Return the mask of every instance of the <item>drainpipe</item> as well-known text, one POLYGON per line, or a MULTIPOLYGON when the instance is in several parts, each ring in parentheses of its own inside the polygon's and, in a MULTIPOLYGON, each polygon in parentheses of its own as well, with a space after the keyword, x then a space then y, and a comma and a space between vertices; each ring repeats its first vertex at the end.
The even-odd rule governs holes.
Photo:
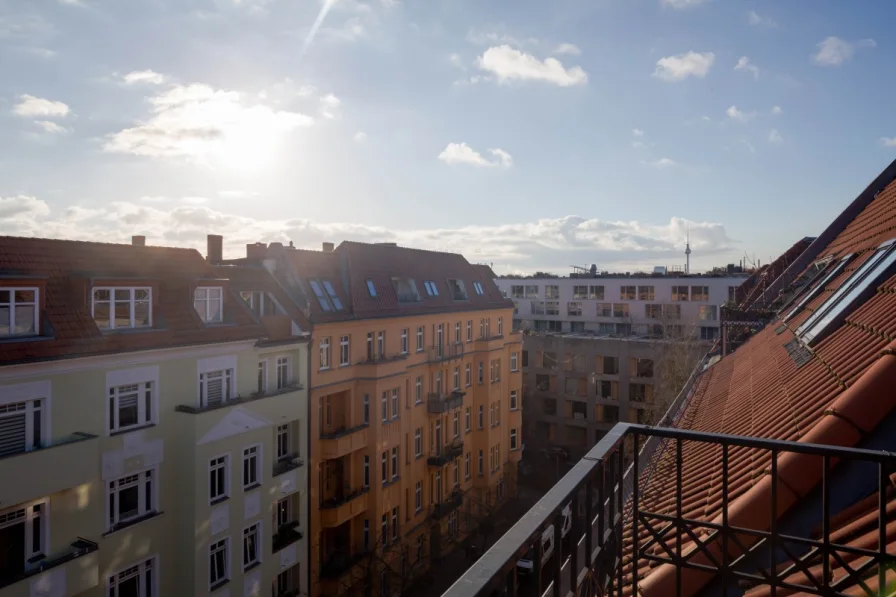
MULTIPOLYGON (((306 368, 307 366, 306 397, 307 408, 306 415, 307 438, 306 443, 307 464, 304 468, 306 473, 306 493, 307 499, 306 510, 308 521, 308 530, 306 539, 307 551, 306 556, 307 594, 312 595, 312 582, 316 576, 319 583, 320 578, 319 572, 322 562, 317 562, 317 570, 312 570, 312 543, 314 535, 312 527, 312 494, 311 490, 312 478, 312 422, 311 417, 313 410, 311 397, 312 379, 312 361, 313 337, 310 331, 307 347, 306 368)), ((309 327, 313 330, 313 325, 309 322, 309 327)))
MULTIPOLYGON (((892 341, 881 353, 880 357, 857 382, 847 389, 825 410, 822 418, 799 442, 836 446, 854 447, 884 419, 896 406, 896 394, 891 390, 896 384, 896 341, 892 341)), ((779 519, 821 482, 821 474, 818 456, 785 452, 778 457, 777 471, 778 475, 776 512, 779 519)), ((766 474, 760 481, 730 505, 728 512, 728 526, 768 531, 771 514, 771 478, 766 474)), ((664 563, 639 583, 639 596, 660 597, 675 593, 676 566, 664 563)), ((716 575, 683 567, 680 571, 682 582, 681 596, 694 596, 716 575)), ((721 560, 721 547, 717 539, 705 545, 717 562, 721 560)), ((712 561, 703 553, 697 553, 689 561, 712 567, 712 561)), ((756 542, 756 538, 740 536, 746 549, 756 542)), ((720 513, 712 522, 720 525, 724 522, 720 513)), ((690 551, 698 549, 695 545, 690 551)))

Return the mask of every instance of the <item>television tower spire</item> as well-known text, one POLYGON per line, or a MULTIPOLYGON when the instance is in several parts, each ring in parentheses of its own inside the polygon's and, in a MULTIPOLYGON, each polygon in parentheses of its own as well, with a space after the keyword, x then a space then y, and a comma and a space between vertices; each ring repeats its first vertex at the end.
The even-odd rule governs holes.
POLYGON ((689 243, 689 224, 687 230, 687 236, 685 253, 686 257, 686 262, 685 273, 689 275, 689 266, 691 250, 689 243))

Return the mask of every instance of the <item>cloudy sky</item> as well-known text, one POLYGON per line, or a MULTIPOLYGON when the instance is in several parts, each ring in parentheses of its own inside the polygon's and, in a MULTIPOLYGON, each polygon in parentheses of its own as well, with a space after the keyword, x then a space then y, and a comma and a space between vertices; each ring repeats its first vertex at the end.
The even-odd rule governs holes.
POLYGON ((471 261, 492 262, 500 273, 546 269, 563 272, 572 264, 622 269, 679 264, 688 228, 697 269, 738 260, 745 252, 766 262, 803 236, 817 234, 896 154, 893 65, 896 54, 889 28, 896 19, 896 2, 864 2, 862 11, 837 0, 248 0, 0 0, 0 234, 34 235, 120 242, 144 233, 149 243, 203 247, 206 233, 223 233, 228 254, 239 257, 246 242, 292 240, 299 247, 319 247, 322 241, 365 240, 463 252, 471 261))

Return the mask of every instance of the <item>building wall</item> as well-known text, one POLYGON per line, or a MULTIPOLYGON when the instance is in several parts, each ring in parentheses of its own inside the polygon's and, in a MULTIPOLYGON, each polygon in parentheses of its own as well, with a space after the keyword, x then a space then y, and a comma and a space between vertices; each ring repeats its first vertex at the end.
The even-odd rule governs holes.
MULTIPOLYGON (((257 389, 258 360, 288 355, 293 366, 291 379, 307 383, 307 345, 302 341, 276 347, 258 348, 251 342, 146 352, 0 368, 0 404, 12 404, 28 398, 43 398, 49 410, 43 430, 47 447, 0 458, 0 478, 18 480, 0 487, 0 516, 35 500, 47 500, 50 560, 79 537, 97 543, 98 551, 0 589, 0 595, 106 595, 108 577, 154 556, 155 595, 209 595, 209 542, 229 536, 230 582, 214 594, 266 595, 283 564, 299 564, 305 583, 308 577, 304 539, 291 546, 296 556, 286 559, 272 552, 274 504, 285 492, 307 495, 306 466, 274 476, 276 425, 291 421, 298 436, 294 444, 304 458, 307 433, 307 389, 293 388, 276 394, 275 363, 268 368, 270 395, 209 410, 199 409, 199 371, 203 363, 233 363, 236 396, 248 397, 257 389), (147 517, 122 528, 109 528, 109 482, 150 469, 156 504, 147 517), (124 432, 109 432, 109 387, 151 380, 157 415, 155 424, 124 432), (209 504, 209 457, 230 453, 230 497, 214 507, 209 504), (252 522, 261 521, 261 565, 243 574, 242 530, 252 522), (243 448, 256 444, 261 446, 260 485, 244 492, 241 479, 243 448), (92 434, 90 439, 58 445, 74 433, 92 434)), ((301 531, 308 532, 307 519, 299 521, 301 531)), ((307 508, 297 513, 307 518, 307 508)))
POLYGON ((454 484, 453 467, 457 463, 459 488, 463 493, 463 506, 458 509, 458 537, 464 533, 463 513, 478 508, 494 508, 499 484, 503 478, 509 495, 521 449, 521 401, 512 412, 508 403, 511 390, 521 393, 521 370, 510 371, 512 352, 521 364, 522 335, 511 332, 512 309, 504 309, 315 325, 312 344, 311 437, 312 569, 319 573, 311 595, 346 594, 352 586, 364 583, 369 559, 354 568, 339 559, 365 552, 363 521, 369 521, 369 549, 380 547, 382 515, 387 515, 391 543, 393 508, 398 508, 399 542, 408 549, 411 562, 416 563, 417 537, 423 535, 424 567, 432 564, 437 551, 450 550, 448 518, 435 519, 436 504, 448 501, 454 484), (463 398, 443 414, 429 414, 429 401, 438 371, 442 371, 442 396, 451 391, 456 367, 463 398), (457 412, 462 455, 440 467, 427 463, 436 450, 435 429, 439 423, 443 447, 454 440, 454 417, 457 412), (370 458, 369 490, 337 508, 317 508, 342 490, 342 498, 364 488, 363 457, 370 458), (374 362, 367 360, 367 333, 373 333, 374 344, 380 331, 385 333, 385 353, 374 362), (340 339, 348 336, 350 356, 347 365, 340 365, 340 339), (331 367, 321 369, 321 343, 329 340, 331 367), (489 451, 500 446, 500 465, 489 471, 489 451), (392 480, 392 449, 398 449, 399 478, 392 480), (443 328, 442 357, 438 356, 436 338, 439 323, 443 328), (401 354, 401 334, 408 330, 408 354, 401 354), (510 429, 517 429, 517 450, 510 451, 510 429), (415 446, 415 430, 421 430, 422 451, 418 457, 415 446), (417 327, 423 327, 423 350, 417 350, 417 327), (387 452, 387 480, 383 482, 381 458, 387 452), (421 509, 416 508, 416 486, 419 481, 422 491, 421 509), (490 364, 501 360, 497 372, 490 381, 490 364), (478 475, 478 452, 483 451, 483 475, 478 475), (490 405, 495 409, 496 426, 489 423, 490 405), (455 325, 460 323, 460 344, 455 345, 455 325), (397 391, 398 413, 393 409, 392 391, 397 391), (478 408, 483 408, 483 428, 478 427, 478 408), (386 392, 387 414, 383 421, 382 400, 386 392), (465 476, 465 459, 470 458, 470 477, 465 476), (441 494, 435 481, 439 470, 442 476, 441 494), (369 420, 364 417, 365 395, 369 405, 369 420), (328 574, 331 564, 339 562, 336 574, 328 574), (466 411, 470 411, 470 430, 466 431, 466 411), (483 383, 479 384, 478 369, 482 363, 483 383), (416 382, 420 377, 421 395, 418 401, 416 382), (466 383, 466 366, 470 366, 470 384, 466 383), (472 326, 468 342, 467 322, 472 326))

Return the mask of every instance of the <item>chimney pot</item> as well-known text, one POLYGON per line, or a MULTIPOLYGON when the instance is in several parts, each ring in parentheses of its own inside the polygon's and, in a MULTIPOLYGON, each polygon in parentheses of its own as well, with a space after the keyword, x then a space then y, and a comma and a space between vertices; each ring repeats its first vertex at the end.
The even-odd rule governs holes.
POLYGON ((210 234, 207 237, 207 261, 214 265, 222 263, 223 249, 223 236, 210 234))
POLYGON ((322 245, 322 251, 325 252, 331 252, 335 249, 334 243, 330 242, 323 242, 322 245))
POLYGON ((145 246, 146 237, 142 235, 133 235, 132 238, 132 245, 135 246, 145 246))

